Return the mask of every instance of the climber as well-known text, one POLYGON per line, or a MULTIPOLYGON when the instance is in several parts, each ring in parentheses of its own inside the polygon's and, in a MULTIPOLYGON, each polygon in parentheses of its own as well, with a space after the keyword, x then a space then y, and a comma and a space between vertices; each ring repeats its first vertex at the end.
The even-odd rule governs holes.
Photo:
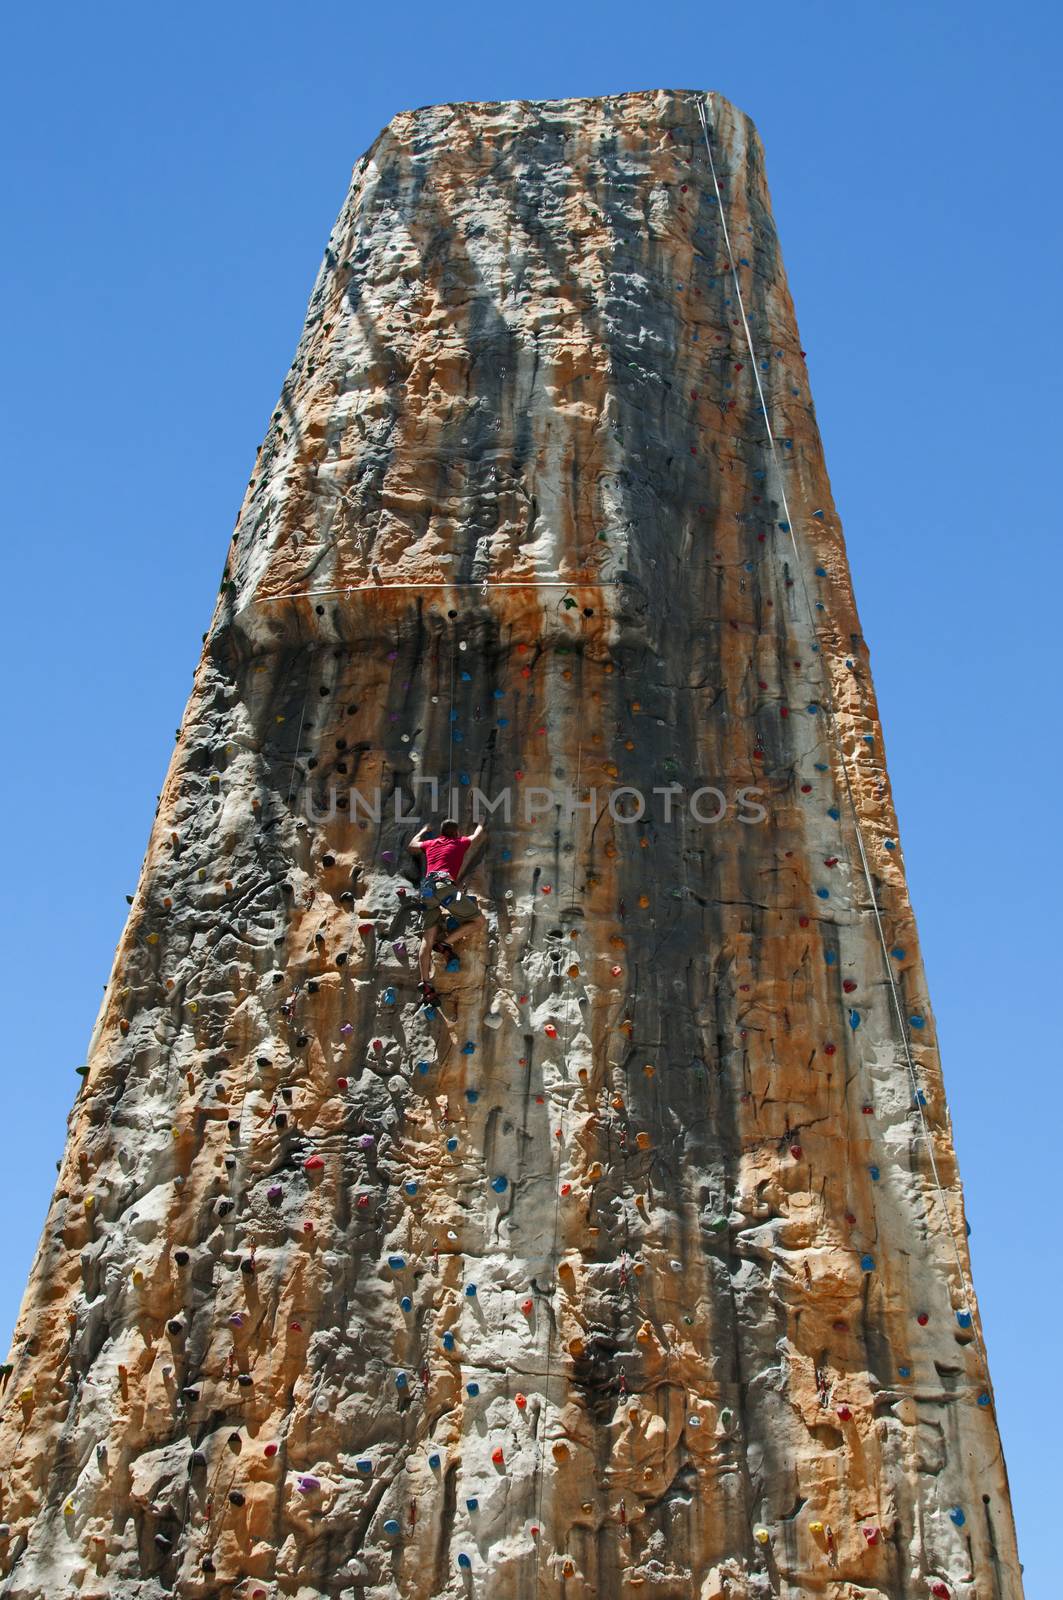
POLYGON ((440 825, 438 836, 428 838, 429 828, 424 826, 410 841, 408 848, 423 859, 425 874, 420 887, 421 902, 424 909, 424 924, 419 950, 420 990, 427 1004, 438 1002, 438 995, 431 981, 434 949, 449 958, 454 955, 453 944, 438 937, 444 928, 458 939, 482 914, 475 898, 460 888, 469 854, 484 836, 484 824, 477 824, 470 836, 461 835, 458 821, 449 818, 440 825))

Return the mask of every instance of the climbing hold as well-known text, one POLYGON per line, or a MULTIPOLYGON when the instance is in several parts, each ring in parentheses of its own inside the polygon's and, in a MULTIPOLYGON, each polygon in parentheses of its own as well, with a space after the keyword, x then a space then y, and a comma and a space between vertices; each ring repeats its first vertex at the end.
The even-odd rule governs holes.
POLYGON ((457 1559, 459 1568, 466 1570, 470 1570, 472 1564, 468 1555, 463 1552, 459 1552, 457 1559))
POLYGON ((311 1475, 300 1475, 297 1479, 297 1486, 300 1491, 305 1494, 313 1493, 320 1489, 320 1480, 311 1475))
POLYGON ((872 1526, 865 1526, 862 1531, 866 1541, 869 1546, 873 1546, 878 1544, 880 1535, 880 1528, 872 1526))
POLYGON ((870 1254, 864 1254, 861 1258, 860 1264, 862 1271, 867 1272, 873 1271, 875 1266, 874 1259, 870 1254))
POLYGON ((361 1458, 356 1460, 356 1467, 358 1471, 364 1475, 372 1474, 373 1464, 371 1458, 361 1458))
POLYGON ((475 1397, 479 1395, 480 1391, 478 1383, 471 1381, 466 1386, 466 1391, 470 1397, 475 1397))
POLYGON ((501 1447, 497 1447, 492 1453, 491 1459, 493 1464, 500 1466, 504 1464, 504 1454, 501 1447))
POLYGON ((962 1527, 966 1521, 966 1517, 964 1511, 959 1506, 955 1506, 949 1512, 950 1520, 958 1527, 962 1527))
POLYGON ((767 1545, 770 1541, 770 1534, 768 1529, 762 1526, 759 1526, 754 1529, 754 1537, 757 1542, 762 1545, 767 1545))
POLYGON ((849 1012, 849 1023, 850 1027, 854 1032, 859 1028, 861 1019, 858 1011, 852 1008, 849 1012))
POLYGON ((461 1053, 464 1055, 471 1055, 475 1053, 476 1045, 471 1041, 466 1041, 462 1048, 461 1053))
POLYGON ((387 1264, 392 1271, 399 1271, 404 1269, 406 1264, 404 1258, 400 1255, 389 1256, 387 1264))
POLYGON ((492 1189, 497 1193, 504 1193, 508 1186, 508 1179, 503 1176, 499 1176, 492 1180, 492 1189))
POLYGON ((466 1287, 464 1293, 467 1298, 475 1298, 477 1294, 477 1289, 475 1284, 469 1283, 466 1287))
POLYGON ((972 1315, 968 1311, 962 1310, 956 1312, 956 1319, 959 1326, 964 1329, 970 1328, 972 1324, 972 1315))
POLYGON ((527 1406, 527 1399, 524 1394, 518 1392, 515 1396, 515 1404, 519 1410, 524 1410, 527 1406))
POLYGON ((390 1518, 383 1523, 383 1532, 390 1537, 395 1537, 399 1535, 401 1531, 400 1523, 396 1519, 390 1518))
POLYGON ((317 1154, 313 1154, 304 1163, 304 1170, 309 1171, 317 1171, 323 1169, 325 1163, 322 1157, 317 1154))

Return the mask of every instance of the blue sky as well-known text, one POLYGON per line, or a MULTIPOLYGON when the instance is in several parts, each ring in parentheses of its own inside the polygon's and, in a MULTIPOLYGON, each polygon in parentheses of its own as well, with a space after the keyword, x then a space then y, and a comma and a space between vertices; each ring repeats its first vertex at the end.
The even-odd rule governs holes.
POLYGON ((765 142, 774 203, 878 689, 912 892, 925 949, 973 1234, 974 1258, 1031 1600, 1058 1594, 1055 1488, 1063 1406, 1056 1377, 1060 1298, 1053 1226, 1058 1212, 1057 1044, 1051 1024, 1060 886, 1053 802, 1060 782, 1056 626, 1048 601, 1061 575, 1048 467, 1059 452, 1059 8, 1044 3, 709 3, 381 6, 192 3, 177 7, 56 5, 8 11, 1 68, 3 412, 8 783, 3 787, 7 1086, 0 1180, 6 1243, 0 1268, 0 1342, 6 1342, 51 1191, 69 1107, 205 629, 239 499, 297 339, 310 287, 354 161, 396 111, 431 102, 598 94, 661 86, 717 88, 754 116, 765 142))

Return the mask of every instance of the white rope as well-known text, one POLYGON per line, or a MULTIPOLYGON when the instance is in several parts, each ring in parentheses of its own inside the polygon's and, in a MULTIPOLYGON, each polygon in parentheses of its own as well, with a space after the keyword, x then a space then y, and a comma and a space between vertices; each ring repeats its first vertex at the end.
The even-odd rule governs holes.
POLYGON ((818 632, 789 506, 783 476, 732 246, 710 141, 704 105, 700 98, 697 103, 724 239, 755 384, 767 434, 768 444, 812 634, 821 660, 828 723, 835 742, 853 821, 856 841, 880 943, 916 1107, 926 1145, 932 1177, 942 1208, 962 1291, 966 1299, 964 1310, 972 1314, 971 1324, 981 1360, 987 1392, 989 1388, 988 1360, 977 1321, 973 1314, 974 1296, 963 1263, 939 1171, 910 1041, 907 1024, 889 954, 889 950, 861 828, 858 808, 835 716, 833 689, 825 653, 820 649, 818 632))
POLYGON ((534 580, 529 579, 486 583, 476 580, 444 580, 429 582, 411 582, 349 585, 343 588, 282 592, 274 595, 256 596, 258 603, 264 604, 282 600, 306 598, 314 599, 333 596, 371 593, 386 590, 423 590, 459 588, 476 588, 488 592, 498 589, 513 589, 559 587, 566 590, 581 589, 602 589, 619 585, 624 580, 618 579, 595 581, 534 580))

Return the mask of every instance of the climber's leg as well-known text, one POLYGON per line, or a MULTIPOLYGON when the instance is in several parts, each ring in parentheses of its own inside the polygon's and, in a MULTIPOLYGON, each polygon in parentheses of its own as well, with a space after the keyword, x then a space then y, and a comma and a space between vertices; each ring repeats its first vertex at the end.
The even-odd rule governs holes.
POLYGON ((439 931, 439 922, 425 928, 420 941, 418 962, 421 979, 423 983, 431 983, 432 953, 439 931))

